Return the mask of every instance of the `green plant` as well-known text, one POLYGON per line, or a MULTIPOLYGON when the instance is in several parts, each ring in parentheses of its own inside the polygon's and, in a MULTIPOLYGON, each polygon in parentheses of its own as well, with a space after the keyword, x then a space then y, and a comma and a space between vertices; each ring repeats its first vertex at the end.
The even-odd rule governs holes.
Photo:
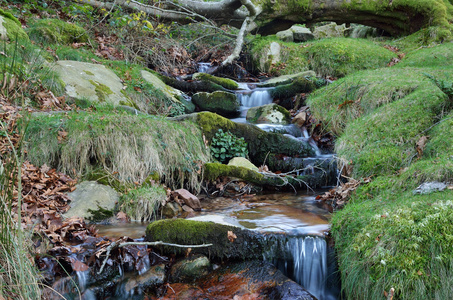
POLYGON ((441 79, 439 79, 434 76, 427 73, 423 73, 423 75, 430 79, 433 83, 437 85, 441 91, 445 93, 449 98, 451 100, 453 100, 453 81, 449 81, 441 79))
POLYGON ((227 162, 229 160, 234 157, 245 157, 248 155, 247 144, 243 137, 239 138, 230 132, 225 132, 220 128, 216 133, 212 140, 210 149, 213 157, 223 163, 227 162))
POLYGON ((119 210, 125 212, 131 220, 138 221, 147 222, 151 221, 156 218, 160 206, 166 199, 166 190, 161 186, 143 186, 139 188, 131 190, 126 194, 121 197, 119 203, 119 210))

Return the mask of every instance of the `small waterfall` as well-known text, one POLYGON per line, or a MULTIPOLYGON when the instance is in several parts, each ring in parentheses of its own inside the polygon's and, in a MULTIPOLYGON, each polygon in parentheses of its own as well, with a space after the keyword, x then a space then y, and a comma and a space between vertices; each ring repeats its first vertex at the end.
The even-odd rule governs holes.
POLYGON ((197 64, 197 71, 200 73, 207 73, 212 67, 213 66, 209 63, 202 62, 197 64))
POLYGON ((77 271, 76 274, 78 279, 79 287, 81 291, 84 291, 87 285, 89 278, 89 270, 85 270, 87 271, 77 271))
POLYGON ((266 104, 270 104, 274 101, 273 100, 268 91, 268 89, 257 89, 249 93, 240 93, 239 92, 238 97, 241 102, 242 106, 249 108, 252 107, 266 105, 266 104))
POLYGON ((272 239, 276 244, 269 243, 269 249, 265 256, 265 260, 271 259, 274 264, 279 269, 286 275, 302 286, 320 300, 327 299, 337 299, 328 288, 328 282, 330 274, 328 266, 327 251, 327 245, 326 241, 323 237, 313 236, 290 236, 286 237, 286 242, 282 241, 284 238, 277 238, 277 240, 275 235, 272 239))

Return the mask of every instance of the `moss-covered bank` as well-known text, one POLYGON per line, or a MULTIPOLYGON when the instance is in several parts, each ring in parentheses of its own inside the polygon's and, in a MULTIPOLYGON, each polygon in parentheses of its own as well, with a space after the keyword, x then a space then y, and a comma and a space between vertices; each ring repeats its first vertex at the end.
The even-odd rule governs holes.
POLYGON ((200 165, 210 160, 210 155, 203 142, 202 135, 198 127, 189 121, 179 122, 168 121, 164 118, 152 117, 145 115, 132 115, 118 111, 110 107, 99 107, 97 111, 33 116, 28 124, 25 134, 27 157, 32 163, 39 166, 45 163, 66 173, 77 176, 86 175, 95 169, 102 168, 115 175, 120 181, 142 183, 150 174, 158 174, 161 179, 169 185, 175 187, 181 187, 185 184, 192 188, 198 189, 200 165))
POLYGON ((413 190, 424 182, 436 181, 453 183, 453 126, 452 99, 427 77, 423 73, 429 74, 448 83, 453 77, 452 44, 448 43, 411 52, 399 65, 374 71, 362 71, 348 76, 316 92, 308 101, 315 115, 340 137, 335 146, 340 159, 353 166, 353 177, 372 176, 373 182, 357 190, 346 207, 332 217, 332 232, 335 239, 343 286, 347 299, 382 299, 384 291, 395 289, 395 299, 449 299, 453 297, 452 283, 453 259, 451 232, 453 192, 448 189, 428 195, 414 195, 413 190))

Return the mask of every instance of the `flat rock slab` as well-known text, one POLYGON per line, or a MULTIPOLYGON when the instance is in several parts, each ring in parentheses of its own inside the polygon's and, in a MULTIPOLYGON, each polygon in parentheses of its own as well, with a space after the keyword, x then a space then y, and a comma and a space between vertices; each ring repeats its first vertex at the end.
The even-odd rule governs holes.
POLYGON ((130 103, 130 100, 122 93, 123 85, 120 78, 111 70, 102 65, 76 61, 61 60, 56 63, 55 70, 59 75, 65 84, 66 95, 73 99, 86 100, 92 102, 109 103, 116 106, 125 103, 130 103))
POLYGON ((272 78, 264 82, 257 85, 259 87, 272 87, 280 85, 287 84, 291 83, 294 79, 301 77, 316 77, 316 73, 314 71, 308 70, 310 71, 306 71, 293 74, 285 75, 280 76, 272 78))
POLYGON ((92 213, 88 210, 98 210, 99 207, 106 210, 113 211, 116 203, 119 199, 119 196, 115 190, 108 186, 100 184, 94 181, 86 181, 76 185, 76 191, 67 194, 71 198, 70 209, 63 215, 66 217, 82 217, 86 219, 93 217, 92 213))

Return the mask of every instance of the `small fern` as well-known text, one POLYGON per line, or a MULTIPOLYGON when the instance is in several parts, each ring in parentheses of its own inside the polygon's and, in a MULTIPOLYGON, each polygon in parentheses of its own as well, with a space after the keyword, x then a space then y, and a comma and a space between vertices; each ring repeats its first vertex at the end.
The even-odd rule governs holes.
POLYGON ((452 102, 453 100, 453 81, 449 81, 441 79, 439 79, 427 73, 423 73, 423 75, 427 77, 429 79, 435 84, 439 87, 439 89, 447 95, 452 102))

